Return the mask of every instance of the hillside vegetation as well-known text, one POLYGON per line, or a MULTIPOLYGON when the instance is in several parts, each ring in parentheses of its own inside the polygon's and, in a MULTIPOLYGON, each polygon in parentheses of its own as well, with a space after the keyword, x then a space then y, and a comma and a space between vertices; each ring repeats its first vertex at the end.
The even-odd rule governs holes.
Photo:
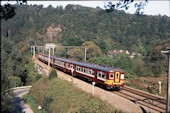
POLYGON ((1 22, 1 65, 1 84, 1 95, 4 95, 4 98, 1 98, 3 107, 2 111, 6 111, 10 102, 9 100, 5 98, 6 92, 10 87, 25 85, 30 85, 38 80, 40 77, 34 70, 34 65, 31 61, 31 45, 45 45, 45 43, 50 42, 54 43, 59 46, 55 52, 56 56, 64 57, 80 61, 84 60, 84 49, 78 47, 67 49, 63 46, 85 46, 87 49, 87 62, 89 62, 122 68, 126 74, 126 79, 132 79, 141 76, 157 77, 166 72, 166 58, 159 52, 170 45, 170 17, 158 15, 160 16, 133 15, 127 14, 123 11, 116 11, 111 13, 107 13, 98 7, 96 8, 89 8, 76 5, 68 5, 64 8, 60 6, 56 8, 49 6, 45 8, 41 5, 16 5, 16 15, 11 19, 7 21, 3 20, 1 22), (131 59, 128 55, 122 54, 117 55, 112 58, 108 57, 108 51, 112 51, 115 50, 127 50, 131 53, 133 52, 141 55, 131 59))

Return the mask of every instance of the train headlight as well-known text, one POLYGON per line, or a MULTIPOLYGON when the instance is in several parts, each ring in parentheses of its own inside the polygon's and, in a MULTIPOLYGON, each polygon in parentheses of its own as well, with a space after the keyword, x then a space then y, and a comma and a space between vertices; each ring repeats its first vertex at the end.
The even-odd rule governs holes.
POLYGON ((124 74, 121 74, 121 79, 124 79, 124 74))

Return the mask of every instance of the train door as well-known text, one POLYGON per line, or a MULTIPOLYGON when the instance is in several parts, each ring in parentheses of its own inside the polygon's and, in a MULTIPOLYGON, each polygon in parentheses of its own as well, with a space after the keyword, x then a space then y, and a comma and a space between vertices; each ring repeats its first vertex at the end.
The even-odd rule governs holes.
POLYGON ((114 75, 115 79, 114 77, 115 83, 121 82, 120 81, 120 72, 115 72, 115 77, 114 75))

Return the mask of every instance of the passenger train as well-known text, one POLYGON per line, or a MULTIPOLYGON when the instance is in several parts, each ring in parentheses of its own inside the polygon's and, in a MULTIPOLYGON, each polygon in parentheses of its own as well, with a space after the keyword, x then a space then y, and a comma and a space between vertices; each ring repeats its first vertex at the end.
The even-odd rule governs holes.
MULTIPOLYGON (((103 66, 87 63, 74 61, 72 60, 61 58, 59 58, 55 56, 50 56, 50 65, 53 67, 68 73, 74 76, 78 76, 82 78, 84 78, 97 84, 104 86, 104 88, 109 89, 120 90, 124 85, 124 72, 122 69, 118 68, 105 67, 103 66)), ((43 53, 38 53, 38 59, 43 62, 48 64, 49 56, 43 53)))

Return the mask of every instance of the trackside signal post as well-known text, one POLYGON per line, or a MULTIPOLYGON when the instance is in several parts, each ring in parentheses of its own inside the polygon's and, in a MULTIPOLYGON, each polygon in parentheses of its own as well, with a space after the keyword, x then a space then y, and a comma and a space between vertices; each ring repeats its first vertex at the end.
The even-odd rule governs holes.
MULTIPOLYGON (((53 43, 46 43, 45 48, 49 50, 49 54, 48 57, 49 55, 48 63, 48 67, 50 67, 50 51, 52 47, 53 50, 54 51, 55 46, 55 44, 53 43)), ((53 51, 53 54, 55 53, 53 51)))
POLYGON ((94 88, 95 82, 92 82, 92 95, 94 95, 94 88))
POLYGON ((34 58, 35 56, 35 46, 31 46, 31 53, 33 56, 34 58))
POLYGON ((159 90, 159 94, 161 94, 161 83, 163 82, 159 81, 158 80, 159 90))
POLYGON ((161 51, 161 53, 169 55, 168 56, 168 68, 167 81, 167 88, 166 101, 166 113, 170 113, 170 47, 165 48, 168 50, 164 51, 161 51))

